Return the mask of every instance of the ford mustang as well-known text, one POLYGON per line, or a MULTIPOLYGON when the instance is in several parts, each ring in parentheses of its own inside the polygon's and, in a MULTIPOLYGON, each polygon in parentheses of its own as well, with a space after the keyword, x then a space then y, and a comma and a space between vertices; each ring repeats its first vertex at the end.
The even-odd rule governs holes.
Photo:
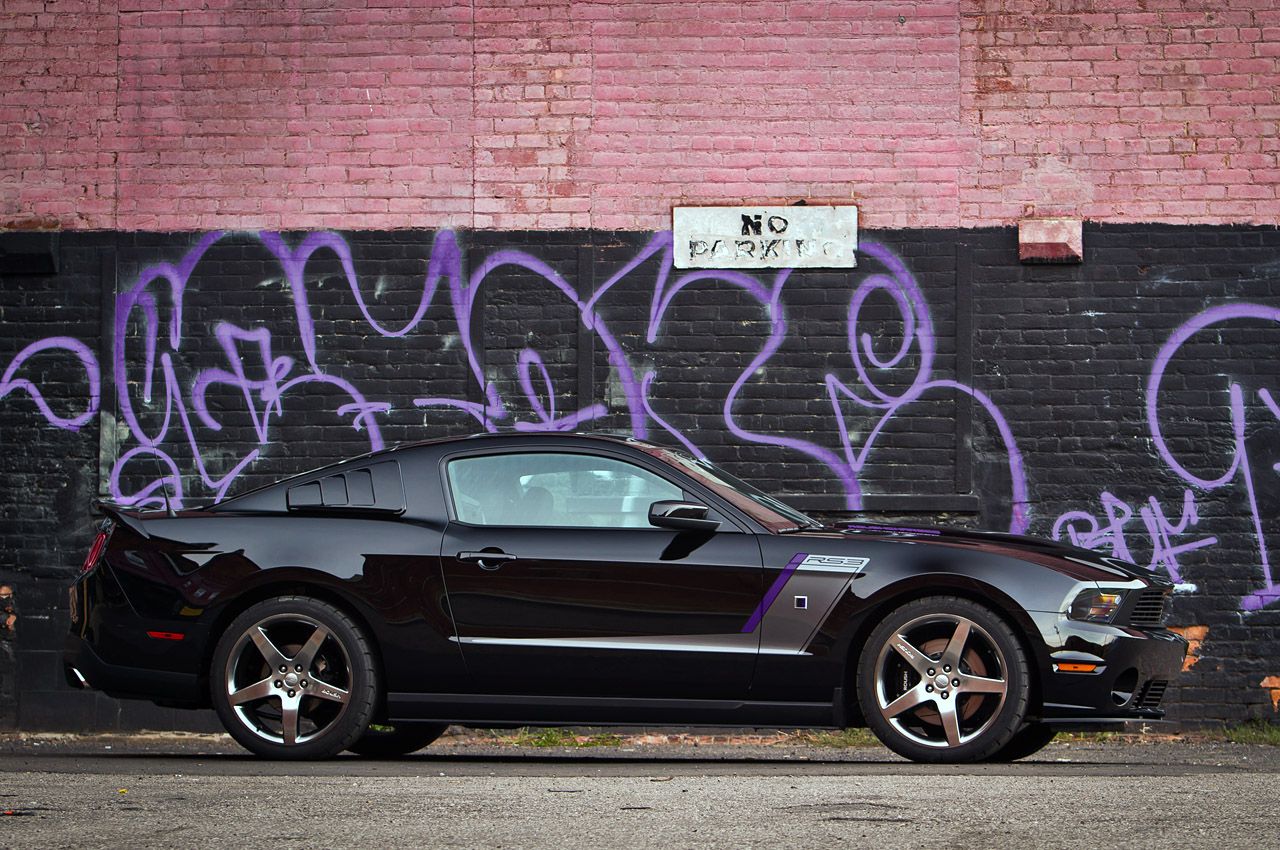
POLYGON ((425 747, 450 723, 482 727, 533 725, 697 725, 842 728, 865 725, 902 757, 931 763, 1013 759, 1035 753, 1064 728, 1160 719, 1165 689, 1181 668, 1187 642, 1163 626, 1172 585, 1148 570, 1085 550, 1010 534, 852 523, 825 526, 702 459, 642 441, 597 435, 508 433, 422 442, 364 455, 198 509, 138 511, 100 502, 104 519, 71 592, 71 630, 64 658, 69 683, 171 706, 213 708, 235 740, 261 757, 324 758, 344 751, 390 757, 425 747))

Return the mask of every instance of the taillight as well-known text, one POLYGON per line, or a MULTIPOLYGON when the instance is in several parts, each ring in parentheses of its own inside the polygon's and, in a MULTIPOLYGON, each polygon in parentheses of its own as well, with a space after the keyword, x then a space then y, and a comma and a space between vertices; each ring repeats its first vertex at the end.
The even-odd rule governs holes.
POLYGON ((110 534, 109 529, 98 532, 82 566, 81 573, 87 573, 95 566, 106 547, 110 534))

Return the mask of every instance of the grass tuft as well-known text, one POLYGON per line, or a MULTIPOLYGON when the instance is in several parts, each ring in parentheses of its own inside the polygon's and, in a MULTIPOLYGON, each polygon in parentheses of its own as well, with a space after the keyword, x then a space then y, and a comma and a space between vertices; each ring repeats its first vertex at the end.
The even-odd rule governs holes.
POLYGON ((522 728, 500 738, 501 742, 508 745, 538 748, 585 748, 611 746, 619 746, 622 742, 622 738, 615 734, 578 735, 569 730, 560 728, 522 728))
POLYGON ((1220 734, 1229 742, 1240 744, 1272 746, 1280 746, 1280 724, 1272 723, 1265 721, 1253 721, 1236 726, 1228 727, 1222 730, 1220 734))
POLYGON ((1054 740, 1058 743, 1110 743, 1119 742, 1136 736, 1120 731, 1103 730, 1101 731, 1065 731, 1059 732, 1054 740))

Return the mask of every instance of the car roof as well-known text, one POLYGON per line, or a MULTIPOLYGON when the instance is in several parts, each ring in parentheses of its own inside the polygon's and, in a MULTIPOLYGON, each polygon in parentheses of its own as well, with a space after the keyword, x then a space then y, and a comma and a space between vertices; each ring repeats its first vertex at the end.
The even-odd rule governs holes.
POLYGON ((659 448, 653 444, 636 439, 627 434, 614 432, 548 432, 512 430, 446 437, 397 443, 391 446, 350 457, 295 474, 230 497, 219 504, 223 509, 243 505, 247 500, 282 486, 288 486, 305 477, 317 477, 334 472, 353 463, 358 463, 380 458, 388 459, 422 450, 438 452, 451 446, 514 445, 546 444, 582 447, 591 443, 640 448, 659 448))
POLYGON ((497 444, 508 443, 525 443, 537 441, 572 443, 597 442, 638 447, 658 447, 654 444, 621 432, 513 431, 486 432, 397 443, 379 451, 368 453, 360 457, 389 454, 425 447, 438 447, 452 443, 467 444, 492 442, 497 444))

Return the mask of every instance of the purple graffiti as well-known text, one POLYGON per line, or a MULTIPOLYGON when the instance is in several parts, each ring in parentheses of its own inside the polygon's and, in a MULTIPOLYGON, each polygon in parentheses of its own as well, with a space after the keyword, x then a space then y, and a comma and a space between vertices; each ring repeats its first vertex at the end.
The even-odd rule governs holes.
MULTIPOLYGON (((121 503, 155 508, 163 502, 155 493, 162 484, 172 490, 174 506, 181 506, 184 497, 180 476, 166 476, 166 482, 153 482, 134 493, 124 493, 119 485, 125 467, 138 457, 152 454, 151 466, 137 468, 142 475, 153 471, 156 458, 175 470, 177 465, 161 447, 170 439, 172 428, 177 427, 191 452, 199 481, 219 501, 261 454, 261 448, 270 442, 270 421, 283 415, 282 399, 290 390, 315 383, 335 387, 351 398, 337 409, 340 416, 351 416, 354 429, 366 432, 373 450, 383 446, 374 414, 386 410, 385 405, 368 402, 351 383, 320 370, 315 361, 315 339, 309 313, 298 311, 299 330, 311 369, 295 373, 293 358, 271 356, 271 333, 265 328, 245 329, 223 322, 214 329, 227 367, 201 370, 185 393, 173 360, 180 355, 185 336, 184 305, 189 280, 205 253, 225 236, 220 231, 204 235, 176 264, 162 263, 144 268, 133 286, 117 297, 113 365, 119 411, 132 439, 148 452, 126 451, 115 464, 109 482, 111 496, 121 503), (214 385, 231 385, 243 395, 258 441, 220 474, 209 467, 195 424, 217 433, 222 427, 206 406, 206 392, 214 385), (140 381, 130 381, 129 328, 135 318, 140 321, 142 356, 140 381), (149 431, 142 423, 133 393, 139 383, 143 407, 160 406, 159 424, 149 431), (259 380, 247 378, 244 349, 255 351, 262 360, 265 377, 259 380), (165 298, 169 316, 165 328, 161 328, 161 296, 165 298), (164 400, 156 401, 157 370, 164 400), (160 350, 162 337, 168 350, 160 350)), ((287 277, 293 274, 292 255, 280 258, 287 277)), ((282 244, 276 234, 262 234, 263 244, 282 244)), ((299 271, 294 295, 306 301, 299 271)))
POLYGON ((570 431, 585 422, 600 418, 607 414, 607 410, 603 404, 594 404, 564 417, 556 417, 556 391, 548 371, 538 352, 528 348, 520 352, 518 366, 520 384, 535 413, 539 418, 538 422, 518 421, 514 423, 515 429, 527 431, 546 430, 570 431), (542 385, 541 391, 534 387, 530 369, 537 368, 542 385), (544 391, 547 401, 545 406, 541 399, 544 391))
MULTIPOLYGON (((780 301, 782 289, 791 271, 784 270, 778 273, 772 288, 767 288, 752 276, 732 271, 697 271, 681 276, 667 290, 664 278, 660 279, 653 295, 647 339, 651 343, 656 342, 663 316, 675 296, 690 284, 705 280, 722 282, 744 290, 764 306, 771 319, 770 334, 764 345, 735 381, 724 401, 723 413, 726 426, 733 435, 744 441, 794 449, 824 464, 841 480, 851 503, 856 501, 857 482, 835 453, 803 440, 776 435, 759 434, 746 430, 737 423, 733 410, 734 403, 745 383, 771 358, 786 336, 787 328, 780 301)), ((701 452, 688 437, 678 433, 670 424, 663 422, 664 428, 701 457, 701 452)))
MULTIPOLYGON (((769 320, 769 334, 729 389, 721 405, 724 425, 739 441, 793 450, 824 466, 842 486, 849 509, 862 508, 860 476, 884 426, 927 392, 964 393, 976 399, 994 422, 1007 453, 1012 488, 1010 529, 1019 533, 1027 528, 1026 489, 1021 459, 1011 431, 993 402, 976 388, 933 376, 934 330, 923 294, 904 264, 888 248, 869 242, 862 251, 886 269, 854 286, 848 314, 848 338, 857 390, 832 373, 823 382, 833 415, 838 449, 783 434, 754 431, 739 418, 737 401, 786 340, 789 330, 782 298, 792 271, 783 269, 768 282, 736 271, 697 271, 673 277, 671 234, 658 233, 589 295, 581 293, 547 263, 523 250, 495 250, 467 274, 456 235, 446 230, 435 234, 417 308, 407 320, 390 324, 378 318, 362 287, 349 244, 335 232, 308 233, 295 242, 271 231, 256 236, 278 263, 291 299, 291 321, 302 350, 301 359, 278 353, 271 326, 221 321, 212 328, 218 362, 192 372, 188 384, 178 378, 185 338, 184 309, 190 278, 206 255, 226 234, 204 234, 177 262, 149 265, 117 300, 112 368, 121 420, 132 442, 112 468, 109 484, 113 497, 126 504, 159 506, 163 487, 180 506, 184 496, 182 478, 168 448, 178 443, 191 453, 195 475, 186 482, 220 499, 272 441, 273 427, 285 416, 289 394, 321 386, 342 396, 335 410, 376 449, 383 446, 380 419, 394 410, 391 401, 366 398, 352 381, 326 370, 308 289, 307 267, 319 253, 336 258, 356 306, 372 332, 385 339, 412 336, 437 298, 448 299, 470 376, 481 398, 413 397, 413 407, 459 411, 490 431, 501 425, 524 431, 574 429, 609 414, 608 406, 596 402, 565 411, 542 353, 529 346, 518 352, 515 379, 523 399, 508 399, 484 373, 473 333, 478 292, 502 268, 513 267, 533 275, 534 285, 547 285, 576 309, 581 326, 597 335, 620 387, 623 407, 633 434, 644 439, 652 423, 701 458, 706 454, 651 400, 661 366, 649 366, 640 375, 598 309, 610 289, 657 259, 645 339, 654 344, 672 302, 690 285, 705 283, 735 287, 759 304, 769 320), (859 318, 865 301, 879 291, 891 297, 903 320, 903 335, 894 353, 877 355, 870 333, 859 333, 859 318), (224 427, 209 399, 238 398, 250 421, 253 443, 228 459, 225 444, 209 452, 224 427), (908 390, 895 395, 878 384, 880 373, 904 367, 913 351, 915 375, 908 390), (874 417, 860 446, 851 445, 845 403, 851 399, 874 417), (121 484, 126 474, 157 479, 128 494, 121 484), (222 456, 218 470, 206 457, 222 456)), ((96 376, 87 347, 62 338, 37 344, 82 353, 93 384, 93 409, 75 420, 50 419, 56 424, 88 421, 97 406, 96 376)))
MULTIPOLYGON (((849 510, 862 509, 862 495, 859 478, 880 433, 901 410, 932 390, 947 390, 966 394, 977 400, 994 422, 1005 449, 1012 487, 1010 532, 1023 534, 1029 525, 1027 484, 1022 462, 1012 431, 993 401, 981 391, 952 380, 931 378, 935 347, 933 328, 925 298, 905 265, 887 248, 875 242, 864 243, 859 249, 886 267, 891 274, 875 274, 858 285, 851 299, 847 324, 850 353, 860 384, 873 399, 860 394, 831 373, 824 377, 844 456, 804 440, 773 434, 753 433, 737 423, 733 408, 740 391, 778 350, 788 332, 781 296, 791 270, 781 270, 769 289, 749 275, 730 271, 697 271, 682 276, 666 289, 661 279, 654 293, 648 336, 649 343, 656 341, 663 315, 679 290, 701 280, 717 281, 744 290, 765 308, 771 322, 769 338, 730 388, 722 410, 726 426, 739 440, 793 449, 825 465, 844 487, 849 510), (857 334, 858 316, 868 296, 881 289, 891 296, 903 319, 903 338, 895 354, 883 360, 874 352, 870 333, 857 334), (897 397, 879 388, 863 358, 880 371, 897 367, 914 347, 919 353, 914 379, 909 388, 897 397), (867 409, 881 412, 858 451, 850 443, 848 423, 840 402, 842 396, 867 409)), ((644 404, 660 425, 697 454, 701 454, 691 440, 651 412, 645 383, 644 404)))
POLYGON ((1011 489, 1011 513, 1009 529, 1013 533, 1024 533, 1029 525, 1029 498, 1023 462, 1010 427, 992 399, 980 390, 952 380, 931 378, 936 347, 931 319, 922 292, 906 267, 891 251, 875 243, 868 243, 861 248, 890 271, 890 275, 876 275, 865 281, 851 301, 848 317, 849 346, 855 370, 862 384, 876 399, 866 399, 830 373, 826 377, 828 395, 836 418, 847 463, 855 476, 863 468, 878 436, 899 411, 934 390, 948 390, 968 395, 978 402, 995 425, 1005 449, 1011 489), (857 334, 859 312, 867 297, 875 290, 886 290, 898 306, 903 322, 903 340, 897 352, 887 359, 880 359, 873 350, 871 333, 857 334), (863 362, 863 357, 880 370, 898 366, 911 349, 913 338, 919 353, 915 376, 907 390, 897 397, 883 390, 876 384, 863 362), (849 430, 840 403, 842 395, 868 410, 884 410, 856 453, 848 438, 849 430))
MULTIPOLYGON (((617 372, 621 380, 634 436, 641 439, 647 438, 647 428, 640 399, 639 383, 623 349, 592 309, 595 300, 582 301, 572 286, 547 264, 525 252, 517 250, 504 250, 493 253, 473 272, 463 295, 462 310, 457 314, 460 324, 464 315, 470 320, 476 294, 488 276, 501 266, 512 265, 533 272, 562 293, 564 297, 576 306, 585 327, 594 330, 606 347, 609 363, 617 372)), ((555 422, 547 421, 541 424, 525 423, 526 430, 558 430, 564 422, 578 423, 599 417, 595 406, 590 406, 555 422)), ((497 418, 505 416, 507 411, 496 388, 486 381, 485 388, 497 418)), ((664 242, 655 237, 627 268, 634 268, 640 261, 664 247, 664 242)), ((608 280, 595 295, 611 288, 621 277, 621 273, 608 280)), ((463 331, 463 340, 471 355, 470 333, 463 331)), ((522 388, 529 394, 532 388, 522 381, 522 388)), ((669 255, 669 233, 664 241, 669 255)), ((492 424, 485 420, 484 425, 492 430, 492 424)))
MULTIPOLYGON (((294 319, 306 361, 303 367, 291 357, 273 355, 271 331, 264 327, 247 328, 224 322, 213 329, 225 362, 198 372, 185 391, 175 375, 174 360, 183 346, 183 304, 189 279, 205 254, 225 236, 221 233, 208 233, 177 263, 160 263, 143 270, 135 285, 117 299, 114 369, 122 418, 132 439, 148 452, 127 451, 118 460, 110 481, 112 496, 124 504, 158 506, 160 482, 154 482, 131 494, 119 488, 124 466, 148 454, 173 467, 173 460, 160 447, 178 426, 193 456, 198 480, 219 501, 270 441, 272 423, 284 416, 286 394, 308 385, 328 385, 350 398, 335 410, 368 438, 371 450, 384 447, 377 416, 392 411, 392 403, 366 399, 352 382, 324 371, 319 362, 320 344, 307 291, 306 266, 317 252, 331 252, 338 260, 358 309, 371 329, 384 338, 406 337, 419 325, 438 293, 446 290, 472 377, 483 389, 483 403, 454 398, 418 398, 411 401, 416 408, 443 407, 463 411, 491 431, 505 421, 518 430, 569 430, 608 414, 602 403, 561 414, 557 409, 557 393, 541 355, 529 348, 519 354, 518 379, 534 418, 512 422, 510 407, 494 384, 485 380, 471 330, 477 292, 492 272, 510 264, 535 273, 575 304, 584 326, 597 332, 623 385, 634 433, 643 437, 647 427, 639 382, 622 348, 593 309, 597 298, 654 254, 664 254, 663 276, 670 261, 670 235, 661 233, 585 302, 559 274, 533 255, 513 250, 494 252, 467 278, 462 271, 462 254, 454 234, 444 230, 435 236, 417 311, 403 324, 393 328, 379 321, 364 296, 349 246, 338 233, 308 233, 294 248, 279 233, 263 232, 257 237, 279 263, 291 296, 294 319), (242 396, 258 442, 219 475, 207 465, 194 424, 216 434, 223 428, 205 401, 209 391, 229 389, 242 396), (157 383, 163 388, 163 400, 145 426, 132 393, 140 388, 142 406, 153 407, 157 383), (140 380, 130 383, 129 345, 140 345, 140 380), (162 328, 160 299, 150 286, 157 283, 170 311, 167 326, 162 328), (139 324, 140 338, 130 341, 130 322, 139 324), (256 377, 249 377, 248 360, 257 360, 256 377), (163 330, 167 330, 167 351, 160 351, 163 330)), ((183 496, 177 480, 166 478, 179 506, 183 496)))
MULTIPOLYGON (((1207 493, 1239 485, 1247 503, 1263 586, 1242 596, 1239 605, 1243 612, 1257 611, 1280 600, 1280 584, 1273 573, 1255 485, 1253 465, 1246 443, 1246 391, 1237 381, 1228 383, 1226 404, 1231 434, 1230 450, 1220 473, 1205 475, 1192 472, 1178 457, 1164 434, 1161 413, 1160 389, 1175 357, 1196 334, 1226 322, 1248 320, 1280 323, 1280 309, 1248 303, 1212 307, 1180 325, 1159 350, 1146 386, 1146 419, 1153 447, 1160 460, 1184 483, 1192 486, 1183 490, 1181 512, 1176 521, 1169 519, 1159 499, 1151 495, 1137 511, 1128 503, 1109 492, 1101 493, 1101 515, 1079 510, 1063 513, 1054 523, 1053 536, 1087 548, 1104 549, 1119 558, 1135 562, 1132 528, 1135 515, 1145 533, 1140 535, 1151 554, 1147 568, 1162 569, 1187 590, 1196 586, 1185 582, 1179 556, 1218 543, 1217 535, 1190 536, 1201 521, 1195 490, 1207 493)), ((1256 393, 1268 412, 1280 422, 1280 408, 1266 387, 1256 393)))
MULTIPOLYGON (((1188 470, 1177 458, 1164 437, 1161 424, 1159 395, 1161 384, 1172 360, 1184 344, 1197 333, 1219 323, 1240 320, 1259 320, 1269 322, 1280 322, 1280 309, 1255 304, 1245 303, 1210 308, 1180 326, 1158 352, 1146 390, 1147 423, 1158 455, 1180 479, 1205 491, 1212 491, 1238 481, 1243 485, 1252 521, 1264 586, 1240 599, 1241 610, 1254 611, 1280 600, 1280 588, 1272 571, 1258 504, 1253 472, 1245 441, 1245 419, 1244 390, 1236 381, 1230 384, 1228 395, 1233 449, 1226 469, 1217 478, 1204 478, 1188 470)), ((1280 413, 1269 393, 1264 388, 1258 394, 1272 414, 1280 418, 1280 413)))
POLYGON ((646 415, 665 431, 673 437, 688 451, 696 457, 702 460, 708 459, 705 453, 682 433, 672 426, 653 409, 649 399, 649 390, 656 377, 656 373, 648 370, 643 377, 641 388, 641 399, 646 415))
POLYGON ((109 489, 122 504, 145 505, 164 504, 164 497, 152 498, 153 494, 165 487, 172 494, 170 505, 176 509, 183 507, 181 470, 168 454, 148 446, 138 446, 125 452, 113 466, 110 474, 109 489), (152 456, 152 466, 146 470, 147 475, 154 471, 156 463, 161 464, 162 477, 149 482, 135 493, 124 493, 120 479, 128 463, 135 458, 142 456, 152 456), (168 470, 168 475, 162 475, 166 466, 168 470))
MULTIPOLYGON (((1090 549, 1107 549, 1116 558, 1133 563, 1140 563, 1130 545, 1130 521, 1135 515, 1134 508, 1108 491, 1101 494, 1102 518, 1083 511, 1071 511, 1059 516, 1053 526, 1052 535, 1055 540, 1067 540, 1073 545, 1090 549)), ((1193 491, 1184 489, 1180 518, 1175 522, 1169 520, 1160 502, 1152 495, 1136 513, 1142 524, 1151 553, 1147 569, 1164 569, 1173 581, 1183 583, 1178 557, 1184 554, 1217 543, 1217 536, 1206 536, 1179 543, 1174 542, 1175 538, 1191 533, 1191 528, 1200 522, 1193 491)))
MULTIPOLYGON (((722 425, 738 442, 777 447, 819 464, 842 488, 847 509, 863 507, 862 477, 887 427, 918 401, 943 395, 970 397, 995 429, 1009 476, 1010 531, 1024 532, 1030 521, 1027 475, 1011 428, 992 398, 976 387, 936 374, 936 332, 924 294, 903 261, 883 245, 866 241, 859 250, 874 264, 872 273, 853 279, 844 321, 850 368, 826 373, 813 389, 832 415, 807 437, 752 429, 740 413, 742 396, 775 356, 791 333, 782 296, 793 273, 785 268, 767 279, 728 270, 673 273, 671 234, 657 233, 593 292, 583 293, 542 260, 522 250, 496 250, 468 272, 457 236, 445 230, 434 235, 419 299, 407 321, 384 322, 362 287, 350 245, 337 233, 317 232, 294 238, 266 231, 255 237, 277 261, 290 299, 282 328, 263 316, 240 317, 212 325, 214 362, 192 369, 184 360, 193 330, 183 322, 189 282, 205 256, 227 236, 219 231, 201 236, 177 261, 149 265, 117 299, 110 369, 126 443, 108 476, 111 495, 122 503, 158 508, 167 493, 175 507, 192 495, 184 487, 219 500, 261 458, 295 395, 322 392, 336 414, 376 450, 384 445, 382 430, 396 406, 468 416, 487 430, 569 430, 621 411, 636 437, 663 432, 701 458, 697 434, 682 429, 677 412, 659 410, 654 393, 663 365, 624 349, 601 312, 608 292, 655 261, 644 342, 655 345, 676 299, 692 285, 731 286, 758 305, 769 329, 730 387, 721 404, 722 425), (476 396, 372 399, 327 363, 309 294, 308 266, 317 255, 336 258, 355 305, 372 335, 387 340, 412 337, 438 300, 449 306, 476 396), (547 286, 576 310, 580 324, 599 338, 620 392, 613 408, 597 401, 567 408, 542 352, 531 346, 518 351, 509 398, 485 375, 474 331, 479 292, 508 266, 532 276, 532 286, 547 286), (214 399, 233 399, 250 424, 248 444, 229 447, 214 399), (900 336, 887 347, 882 329, 863 327, 871 298, 888 298, 901 321, 900 336), (301 353, 282 354, 276 334, 298 338, 301 353), (194 467, 185 477, 175 458, 178 448, 194 467), (147 482, 126 493, 125 480, 147 482)), ((1224 402, 1230 430, 1229 448, 1219 469, 1194 471, 1162 430, 1161 385, 1180 351, 1198 333, 1232 321, 1280 322, 1280 310, 1252 303, 1209 308, 1180 326, 1161 347, 1146 386, 1146 419, 1155 454, 1183 485, 1180 505, 1162 497, 1101 494, 1098 509, 1063 512, 1052 525, 1053 537, 1129 560, 1151 553, 1146 565, 1183 583, 1187 555, 1218 543, 1202 526, 1198 494, 1237 488, 1249 509, 1262 586, 1241 598, 1241 610, 1257 611, 1280 600, 1280 584, 1271 564, 1257 492, 1257 469, 1246 442, 1246 415, 1259 409, 1280 422, 1280 405, 1267 387, 1256 391, 1261 404, 1249 408, 1246 388, 1231 381, 1224 402)), ((100 365, 88 345, 64 335, 33 342, 11 360, 0 379, 0 399, 24 393, 50 425, 75 431, 91 421, 102 405, 100 365), (34 375, 34 358, 70 355, 81 363, 88 387, 82 412, 54 412, 34 375)))
POLYGON ((60 336, 47 338, 28 345, 13 358, 0 380, 0 400, 16 390, 21 390, 29 396, 40 412, 50 424, 63 429, 75 431, 90 421, 100 408, 101 379, 97 359, 85 344, 71 337, 60 336), (17 373, 30 358, 42 352, 55 350, 69 351, 78 358, 84 370, 89 389, 87 405, 85 411, 76 416, 68 418, 55 413, 36 384, 26 378, 18 377, 17 373))

